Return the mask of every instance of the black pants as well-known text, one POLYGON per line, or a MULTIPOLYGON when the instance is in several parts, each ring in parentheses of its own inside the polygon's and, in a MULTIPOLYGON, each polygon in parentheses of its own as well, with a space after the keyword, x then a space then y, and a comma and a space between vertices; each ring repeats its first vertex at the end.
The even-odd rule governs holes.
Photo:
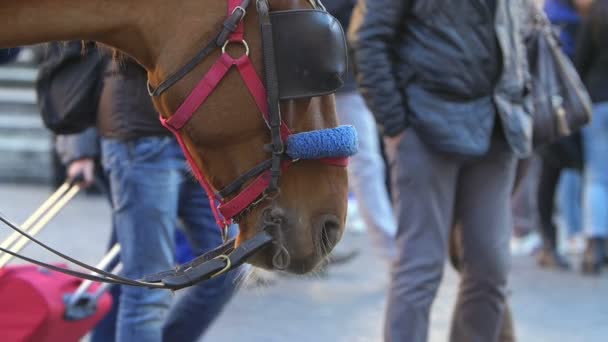
POLYGON ((540 232, 542 236, 544 248, 554 250, 556 249, 557 241, 557 229, 553 221, 554 206, 555 200, 555 194, 562 169, 544 160, 542 162, 537 195, 540 225, 540 232))

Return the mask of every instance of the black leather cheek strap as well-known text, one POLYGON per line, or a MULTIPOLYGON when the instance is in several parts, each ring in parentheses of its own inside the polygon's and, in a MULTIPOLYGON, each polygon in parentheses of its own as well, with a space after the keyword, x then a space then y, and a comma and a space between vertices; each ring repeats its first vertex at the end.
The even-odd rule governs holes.
POLYGON ((234 239, 228 241, 217 248, 175 269, 162 272, 136 280, 110 273, 74 259, 48 246, 25 232, 9 220, 0 214, 0 221, 47 250, 61 258, 76 264, 97 274, 89 274, 46 263, 20 255, 7 249, 0 248, 1 251, 23 260, 54 271, 89 280, 99 282, 150 288, 178 290, 195 284, 199 282, 225 273, 241 265, 254 254, 272 243, 273 239, 267 231, 260 231, 253 237, 236 247, 234 239))
MULTIPOLYGON (((192 261, 188 266, 184 265, 170 275, 168 272, 163 272, 162 277, 159 277, 166 288, 176 290, 197 284, 202 281, 207 280, 236 268, 244 263, 250 257, 272 243, 273 239, 271 235, 264 231, 262 231, 243 243, 237 248, 232 250, 228 253, 221 252, 225 245, 192 261)), ((232 241, 231 246, 234 246, 234 241, 232 241)), ((150 282, 150 277, 145 279, 150 282)), ((229 247, 224 251, 230 251, 229 247)))

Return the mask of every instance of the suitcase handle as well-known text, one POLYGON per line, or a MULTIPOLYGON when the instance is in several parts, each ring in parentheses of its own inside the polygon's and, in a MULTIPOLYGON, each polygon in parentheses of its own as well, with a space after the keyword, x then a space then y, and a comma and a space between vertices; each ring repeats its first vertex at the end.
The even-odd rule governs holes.
MULTIPOLYGON (((120 251, 120 246, 117 242, 106 254, 99 263, 96 267, 105 271, 109 265, 117 258, 120 251)), ((71 296, 72 297, 71 302, 67 303, 68 306, 75 305, 80 301, 81 297, 88 293, 89 289, 94 282, 90 280, 84 280, 76 290, 71 296)), ((122 268, 122 264, 118 264, 115 269, 119 267, 122 268)), ((95 272, 91 272, 90 274, 95 275, 95 272)), ((113 269, 112 273, 116 273, 113 269)))
MULTIPOLYGON (((67 181, 54 192, 22 225, 22 230, 32 236, 38 234, 69 202, 73 198, 77 195, 81 188, 75 181, 83 175, 79 175, 71 181, 67 181)), ((19 232, 15 231, 6 239, 0 244, 0 248, 4 249, 8 249, 13 252, 17 253, 23 249, 30 240, 19 232)), ((4 267, 14 257, 5 252, 0 258, 0 268, 4 267)))
POLYGON ((85 181, 85 177, 83 172, 79 173, 74 177, 71 179, 70 179, 67 181, 70 185, 71 186, 78 184, 85 181))
POLYGON ((94 315, 97 310, 98 297, 95 298, 94 294, 86 293, 80 297, 77 303, 72 303, 72 295, 68 294, 65 294, 63 299, 66 306, 66 310, 64 315, 64 319, 68 321, 73 321, 82 320, 94 315))
MULTIPOLYGON (((102 296, 112 284, 106 283, 102 283, 95 292, 90 293, 86 292, 78 294, 76 292, 72 294, 65 294, 64 297, 65 308, 64 318, 69 321, 73 321, 85 319, 93 315, 97 312, 97 305, 102 296)), ((122 270, 122 264, 119 263, 116 267, 112 269, 112 273, 120 274, 122 270)))

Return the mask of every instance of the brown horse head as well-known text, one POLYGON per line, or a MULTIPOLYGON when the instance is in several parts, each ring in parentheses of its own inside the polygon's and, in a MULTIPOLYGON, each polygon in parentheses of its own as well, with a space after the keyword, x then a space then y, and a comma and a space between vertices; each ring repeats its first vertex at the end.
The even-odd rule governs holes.
MULTIPOLYGON (((265 249, 250 261, 256 265, 273 269, 273 259, 279 251, 287 251, 289 256, 288 271, 303 273, 312 269, 333 249, 343 233, 346 210, 347 179, 345 169, 324 164, 317 161, 299 161, 282 174, 280 185, 280 192, 274 200, 263 202, 247 211, 239 220, 240 234, 237 239, 237 244, 253 236, 271 221, 275 223, 272 233, 278 243, 273 247, 265 249)), ((270 157, 263 147, 270 142, 269 130, 238 72, 233 69, 190 120, 180 133, 193 160, 215 190, 222 189, 254 166, 270 157)), ((333 127, 337 125, 334 101, 332 96, 313 98, 281 102, 281 111, 285 122, 294 133, 333 127)), ((210 55, 192 72, 156 100, 156 105, 164 117, 170 118, 203 75, 219 57, 220 50, 210 55)), ((150 74, 150 82, 155 86, 187 61, 203 44, 195 44, 191 36, 182 43, 187 47, 178 58, 173 50, 164 68, 162 64, 150 74)), ((262 55, 258 19, 254 10, 250 10, 245 20, 245 38, 251 50, 250 56, 259 75, 262 75, 262 55)), ((197 42, 210 40, 221 25, 227 12, 224 0, 208 5, 205 17, 205 30, 195 32, 204 32, 197 42)), ((306 1, 271 1, 272 10, 311 6, 306 1)), ((238 57, 244 53, 242 46, 234 44, 227 52, 238 57)))
MULTIPOLYGON (((89 0, 22 0, 5 2, 0 8, 0 22, 5 23, 0 35, 0 48, 58 40, 96 40, 125 52, 143 65, 148 71, 151 85, 157 85, 191 59, 219 31, 227 13, 227 0, 208 1, 194 0, 89 0)), ((275 248, 269 248, 258 254, 252 261, 256 265, 273 268, 272 260, 277 248, 282 247, 290 253, 289 271, 301 273, 311 270, 337 243, 343 231, 346 211, 347 179, 346 170, 316 161, 300 161, 284 172, 280 182, 280 194, 275 200, 262 203, 245 214, 240 221, 239 243, 255 235, 269 216, 280 225, 273 232, 278 244, 275 248)), ((206 179, 215 190, 223 188, 255 165, 269 157, 263 146, 270 141, 269 131, 238 73, 232 69, 180 133, 196 167, 203 171, 206 179)), ((316 98, 281 102, 283 119, 294 133, 337 126, 333 97, 325 96, 316 98)), ((155 105, 164 118, 171 117, 219 55, 216 50, 193 70, 161 96, 155 99, 155 105)), ((251 49, 251 58, 258 75, 262 74, 262 57, 260 31, 256 12, 251 4, 245 19, 245 37, 251 49)), ((307 0, 269 0, 271 10, 311 8, 307 0)), ((244 53, 238 45, 232 43, 227 53, 238 55, 244 53)), ((324 47, 319 45, 319 53, 323 53, 324 47)))

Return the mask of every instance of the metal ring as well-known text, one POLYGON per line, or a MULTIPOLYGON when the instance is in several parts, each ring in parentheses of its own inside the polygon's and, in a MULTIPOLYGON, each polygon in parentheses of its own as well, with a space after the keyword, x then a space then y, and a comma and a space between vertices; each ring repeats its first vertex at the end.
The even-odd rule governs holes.
POLYGON ((154 93, 155 93, 156 89, 154 89, 150 83, 149 79, 148 81, 147 79, 147 87, 148 93, 150 97, 154 97, 155 96, 154 93))
POLYGON ((216 257, 212 260, 225 260, 226 264, 226 265, 223 269, 212 275, 211 275, 209 279, 212 279, 221 275, 229 271, 232 267, 231 259, 228 256, 224 255, 220 255, 216 257))
POLYGON ((243 40, 236 42, 232 42, 228 40, 227 40, 222 47, 222 54, 225 54, 226 52, 226 47, 231 43, 240 43, 244 46, 245 50, 245 55, 248 56, 249 56, 249 51, 250 53, 249 47, 246 41, 244 40, 243 40))

